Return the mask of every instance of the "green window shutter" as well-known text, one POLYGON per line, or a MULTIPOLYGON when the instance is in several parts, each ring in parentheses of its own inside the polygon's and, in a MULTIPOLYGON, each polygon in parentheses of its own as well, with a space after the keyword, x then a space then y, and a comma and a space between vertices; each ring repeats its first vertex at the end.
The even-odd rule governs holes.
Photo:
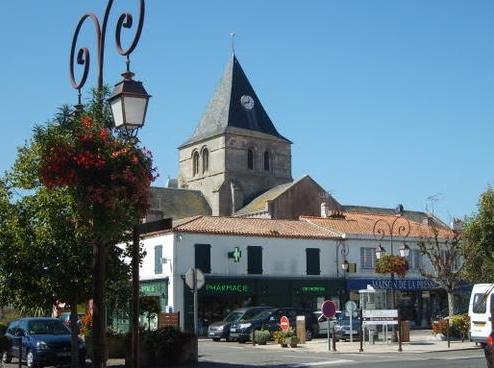
POLYGON ((307 275, 320 275, 320 249, 318 248, 306 248, 306 256, 307 270, 306 268, 307 275))
POLYGON ((200 270, 204 273, 210 273, 211 271, 211 245, 209 244, 195 244, 195 268, 201 269, 200 270))
POLYGON ((248 246, 247 249, 248 266, 247 268, 248 274, 262 274, 263 271, 262 266, 262 247, 258 246, 248 246))
POLYGON ((154 247, 155 265, 155 274, 161 274, 163 271, 163 246, 161 245, 159 245, 154 247))

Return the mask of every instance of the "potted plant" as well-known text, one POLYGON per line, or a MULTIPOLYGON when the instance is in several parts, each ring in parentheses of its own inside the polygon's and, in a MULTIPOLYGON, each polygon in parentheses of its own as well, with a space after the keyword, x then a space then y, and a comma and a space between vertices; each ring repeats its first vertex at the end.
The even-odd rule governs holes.
POLYGON ((409 265, 405 257, 390 254, 386 254, 381 256, 381 258, 377 260, 375 270, 375 272, 383 274, 394 273, 401 277, 405 276, 409 268, 409 265))
POLYGON ((290 343, 291 341, 287 339, 293 336, 294 336, 294 332, 292 328, 291 328, 287 330, 280 330, 275 332, 273 336, 273 339, 283 347, 287 347, 290 343))
POLYGON ((271 336, 270 332, 267 330, 256 330, 254 334, 254 340, 256 344, 262 345, 266 345, 268 340, 270 340, 271 336))

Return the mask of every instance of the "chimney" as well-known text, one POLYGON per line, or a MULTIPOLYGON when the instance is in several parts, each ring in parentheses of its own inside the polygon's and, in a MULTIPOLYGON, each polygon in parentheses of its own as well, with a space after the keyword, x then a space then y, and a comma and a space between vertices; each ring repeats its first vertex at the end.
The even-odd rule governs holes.
POLYGON ((167 188, 178 188, 178 180, 175 178, 168 178, 166 185, 167 188))
POLYGON ((398 204, 396 208, 395 209, 395 215, 399 216, 403 215, 404 210, 404 206, 402 204, 398 204))
POLYGON ((321 205, 321 212, 320 216, 323 218, 327 218, 328 216, 328 208, 326 202, 322 202, 321 205))
POLYGON ((457 218, 453 218, 453 219, 450 225, 451 229, 455 231, 461 231, 463 230, 464 224, 462 220, 457 218))

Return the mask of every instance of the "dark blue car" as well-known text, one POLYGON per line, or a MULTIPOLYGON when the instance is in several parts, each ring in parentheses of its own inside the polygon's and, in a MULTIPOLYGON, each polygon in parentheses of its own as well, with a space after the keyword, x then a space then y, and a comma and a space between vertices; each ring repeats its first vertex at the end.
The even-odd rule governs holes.
MULTIPOLYGON (((70 363, 71 359, 71 336, 70 331, 61 320, 53 318, 23 318, 10 323, 5 335, 11 342, 11 347, 10 351, 4 353, 2 357, 3 362, 9 363, 13 357, 19 358, 19 343, 22 339, 22 351, 21 358, 26 361, 28 368, 38 368, 44 366, 70 363)), ((86 351, 83 340, 79 340, 81 366, 84 366, 86 351)))

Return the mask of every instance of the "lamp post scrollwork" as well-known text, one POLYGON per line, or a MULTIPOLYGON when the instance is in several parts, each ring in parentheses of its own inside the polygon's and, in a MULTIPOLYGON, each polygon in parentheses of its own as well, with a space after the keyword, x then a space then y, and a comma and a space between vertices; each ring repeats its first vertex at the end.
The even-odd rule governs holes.
MULTIPOLYGON (((121 130, 124 137, 136 139, 137 130, 144 124, 149 96, 140 82, 131 79, 134 75, 130 70, 130 56, 138 44, 143 28, 145 12, 145 0, 138 0, 139 12, 134 36, 127 50, 122 47, 121 37, 123 29, 131 29, 134 25, 134 18, 131 13, 125 12, 120 15, 116 24, 115 37, 116 52, 125 58, 126 70, 122 75, 124 79, 116 85, 109 102, 113 117, 113 127, 121 130)), ((96 14, 89 12, 82 15, 76 27, 72 40, 69 59, 69 74, 71 86, 78 91, 78 103, 75 111, 82 111, 81 91, 87 81, 92 60, 89 47, 77 47, 80 32, 87 20, 91 20, 94 25, 96 36, 97 84, 98 97, 101 101, 101 108, 103 112, 103 97, 105 50, 107 27, 114 0, 108 0, 102 24, 96 14), (82 66, 82 71, 79 75, 79 79, 76 78, 76 65, 82 66)), ((105 296, 104 287, 106 275, 105 267, 106 253, 105 245, 97 241, 93 247, 94 268, 93 289, 93 348, 92 367, 101 368, 105 366, 105 318, 104 314, 105 296)), ((131 315, 132 349, 132 368, 138 368, 138 326, 139 306, 138 302, 139 288, 139 241, 134 241, 132 252, 132 292, 131 315)))

